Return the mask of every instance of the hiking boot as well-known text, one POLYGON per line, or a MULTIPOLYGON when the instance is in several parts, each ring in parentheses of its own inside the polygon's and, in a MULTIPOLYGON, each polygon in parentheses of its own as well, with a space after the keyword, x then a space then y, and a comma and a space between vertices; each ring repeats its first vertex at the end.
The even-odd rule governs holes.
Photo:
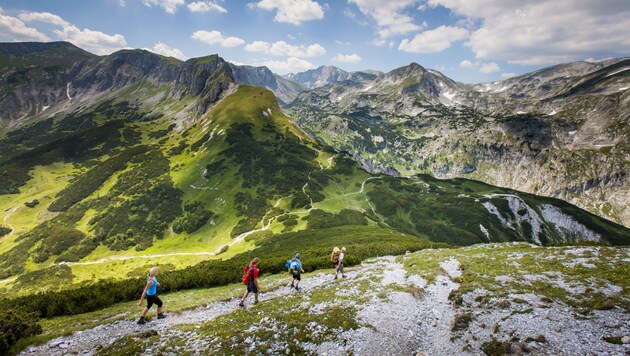
POLYGON ((158 320, 159 319, 163 319, 167 317, 168 316, 163 313, 161 313, 157 315, 158 320))
POLYGON ((239 304, 240 307, 245 307, 244 302, 241 300, 239 304))
POLYGON ((255 305, 259 303, 258 299, 257 301, 256 299, 253 304, 255 305))
POLYGON ((295 286, 295 290, 298 291, 301 289, 297 286, 295 286))
POLYGON ((347 276, 346 275, 342 275, 343 278, 347 278, 347 276))
POLYGON ((143 325, 147 322, 146 321, 144 317, 140 317, 138 321, 137 320, 137 324, 142 325, 143 325))
POLYGON ((290 288, 294 288, 295 287, 293 283, 290 285, 290 288))

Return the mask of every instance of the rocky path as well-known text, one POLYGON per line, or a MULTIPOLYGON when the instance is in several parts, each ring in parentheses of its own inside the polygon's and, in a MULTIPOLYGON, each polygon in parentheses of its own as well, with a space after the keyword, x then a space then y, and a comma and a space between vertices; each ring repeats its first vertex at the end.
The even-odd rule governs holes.
MULTIPOLYGON (((131 334, 138 333, 148 330, 156 330, 160 335, 173 326, 183 324, 199 324, 233 312, 239 308, 237 297, 226 301, 216 302, 178 313, 170 313, 166 319, 158 320, 154 318, 142 327, 136 323, 136 319, 132 320, 121 320, 101 325, 91 329, 77 332, 71 335, 57 338, 39 346, 27 348, 22 354, 29 355, 57 355, 74 354, 89 355, 93 354, 102 347, 106 346, 123 337, 131 334)), ((306 276, 301 284, 303 290, 306 291, 317 288, 330 283, 332 279, 332 275, 319 273, 313 276, 306 276)), ((270 299, 295 293, 295 291, 284 286, 268 291, 264 291, 264 284, 260 297, 261 304, 270 299)), ((165 302, 165 309, 168 310, 168 295, 162 298, 165 302)), ((349 279, 355 276, 356 272, 348 272, 349 279)), ((253 297, 249 297, 249 303, 253 302, 253 297)), ((253 306, 247 304, 248 308, 253 306)))
POLYGON ((366 269, 365 277, 372 285, 369 289, 373 300, 359 307, 358 318, 363 327, 343 333, 340 343, 323 343, 317 350, 318 354, 334 355, 352 353, 360 355, 406 355, 410 354, 435 355, 460 354, 460 350, 454 348, 450 340, 451 336, 450 330, 455 312, 448 300, 449 293, 460 286, 449 278, 459 276, 459 264, 454 258, 441 266, 447 276, 441 275, 436 278, 435 282, 427 286, 427 282, 418 275, 410 274, 392 256, 379 259, 366 269), (387 297, 383 299, 383 292, 387 292, 387 297), (343 349, 338 346, 345 343, 343 349))
MULTIPOLYGON (((348 277, 332 285, 331 275, 319 273, 312 276, 306 276, 302 282, 302 294, 321 288, 334 288, 336 295, 363 295, 373 299, 368 303, 356 306, 358 310, 357 319, 362 327, 340 334, 339 340, 312 346, 312 351, 326 355, 345 354, 350 351, 356 354, 405 354, 412 350, 420 351, 427 355, 453 352, 449 347, 450 329, 454 312, 448 300, 448 294, 459 286, 446 276, 439 276, 434 283, 428 286, 425 280, 416 275, 408 275, 401 264, 393 257, 384 257, 365 263, 347 273, 348 277), (367 281, 371 286, 367 292, 360 290, 359 284, 367 281), (388 296, 383 299, 384 291, 388 296)), ((183 324, 200 324, 238 310, 238 299, 234 298, 227 301, 216 302, 178 313, 171 313, 165 320, 154 319, 143 326, 138 326, 134 320, 121 320, 105 324, 67 336, 57 338, 39 346, 28 348, 23 355, 53 355, 76 354, 89 355, 125 336, 152 330, 168 339, 169 334, 177 335, 180 331, 171 327, 183 324)), ((275 298, 287 296, 297 292, 285 286, 261 293, 261 304, 275 298)), ((450 277, 458 276, 458 261, 451 260, 441 266, 450 277)), ((192 337, 185 350, 203 353, 203 341, 192 337)), ((164 299, 168 309, 168 295, 164 299)), ((335 303, 334 298, 329 303, 335 303)))

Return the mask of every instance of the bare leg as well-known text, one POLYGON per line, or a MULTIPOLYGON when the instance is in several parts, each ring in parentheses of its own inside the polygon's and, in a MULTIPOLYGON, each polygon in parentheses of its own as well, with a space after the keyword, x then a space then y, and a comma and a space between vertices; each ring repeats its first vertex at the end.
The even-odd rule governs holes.
POLYGON ((147 307, 145 307, 142 314, 142 317, 145 317, 149 310, 147 307))

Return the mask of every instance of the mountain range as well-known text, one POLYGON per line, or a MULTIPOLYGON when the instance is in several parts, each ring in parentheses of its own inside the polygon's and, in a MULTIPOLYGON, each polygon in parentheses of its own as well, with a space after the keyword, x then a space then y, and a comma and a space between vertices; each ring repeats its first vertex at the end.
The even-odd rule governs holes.
POLYGON ((303 129, 339 150, 350 152, 369 171, 408 176, 425 173, 441 178, 464 177, 510 188, 563 199, 599 215, 626 225, 630 224, 629 147, 630 137, 629 118, 630 59, 624 58, 593 63, 581 62, 559 65, 498 82, 470 85, 456 82, 437 71, 425 68, 415 63, 378 76, 371 81, 330 83, 301 94, 286 109, 303 129))
MULTIPOLYGON (((499 103, 515 101, 503 91, 489 96, 415 64, 386 73, 352 74, 348 77, 324 75, 332 83, 300 94, 287 107, 288 117, 267 87, 294 93, 301 87, 262 68, 231 65, 216 55, 182 61, 141 50, 125 50, 97 57, 68 43, 12 43, 0 45, 0 107, 2 134, 0 141, 0 209, 3 235, 0 239, 0 292, 12 295, 77 287, 94 280, 127 279, 129 267, 144 269, 157 257, 175 271, 208 260, 229 260, 241 254, 272 249, 275 255, 291 253, 297 246, 276 244, 288 238, 313 240, 313 249, 326 249, 339 241, 379 255, 393 248, 427 242, 454 245, 507 241, 526 241, 540 245, 585 241, 613 244, 629 244, 629 229, 591 214, 561 200, 529 194, 465 179, 440 180, 414 171, 418 162, 423 169, 446 176, 470 170, 477 173, 486 164, 485 174, 500 170, 525 171, 513 162, 533 164, 543 156, 563 173, 552 148, 558 144, 547 130, 576 130, 574 137, 586 137, 578 123, 551 121, 565 116, 560 106, 558 115, 511 114, 499 103), (475 94, 478 109, 447 104, 475 94), (478 114, 494 107, 492 117, 478 114), (395 237, 391 246, 378 243, 395 237), (412 177, 396 176, 414 172, 412 177)), ((620 165, 617 180, 606 180, 602 195, 615 192, 623 199, 625 161, 616 153, 627 143, 614 141, 609 150, 596 150, 620 165)), ((589 74, 594 82, 617 86, 624 60, 589 74)), ((514 79, 515 87, 524 85, 521 79, 514 79)), ((592 163, 610 167, 605 160, 592 163)), ((531 172, 521 180, 535 179, 531 172)), ((622 94, 603 95, 609 100, 622 94)))

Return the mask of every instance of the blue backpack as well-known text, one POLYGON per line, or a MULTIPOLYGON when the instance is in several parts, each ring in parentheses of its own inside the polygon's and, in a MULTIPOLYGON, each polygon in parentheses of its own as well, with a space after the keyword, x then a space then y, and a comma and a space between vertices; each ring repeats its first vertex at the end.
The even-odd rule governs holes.
POLYGON ((294 259, 290 259, 286 262, 285 266, 291 274, 292 273, 297 273, 299 269, 299 262, 297 259, 293 258, 294 259))

